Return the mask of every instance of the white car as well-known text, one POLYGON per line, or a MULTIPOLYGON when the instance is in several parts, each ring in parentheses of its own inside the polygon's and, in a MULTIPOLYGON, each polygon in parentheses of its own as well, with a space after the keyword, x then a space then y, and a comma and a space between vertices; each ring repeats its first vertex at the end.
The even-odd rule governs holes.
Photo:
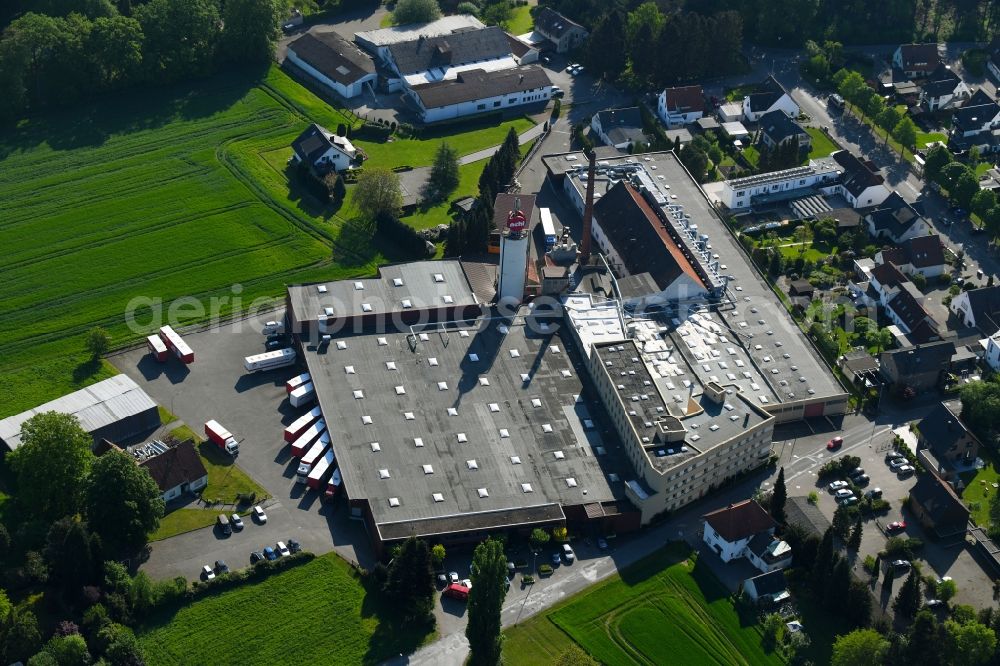
POLYGON ((291 554, 289 550, 286 546, 284 542, 280 541, 276 543, 276 549, 280 557, 281 556, 288 556, 291 554))
POLYGON ((458 584, 459 582, 459 576, 457 572, 450 572, 448 576, 449 583, 454 584, 458 584))
POLYGON ((237 531, 244 529, 244 524, 241 518, 237 513, 233 513, 230 519, 230 523, 233 529, 237 531))
POLYGON ((201 578, 206 581, 213 580, 215 577, 215 573, 210 565, 204 565, 201 574, 201 578))
POLYGON ((838 500, 853 496, 853 492, 847 488, 842 488, 835 491, 835 498, 838 500))
POLYGON ((890 469, 896 472, 898 472, 901 467, 908 465, 908 461, 904 458, 894 458, 889 464, 890 469))
POLYGON ((905 477, 909 476, 915 472, 915 468, 912 466, 907 464, 902 466, 895 470, 898 476, 905 477))
POLYGON ((267 522, 267 516, 263 509, 259 505, 255 505, 252 510, 254 518, 259 522, 263 524, 267 522))
POLYGON ((843 480, 839 480, 833 482, 828 485, 828 490, 831 492, 835 492, 848 487, 848 483, 843 480))
POLYGON ((461 582, 462 585, 471 591, 472 585, 471 579, 463 579, 461 582))

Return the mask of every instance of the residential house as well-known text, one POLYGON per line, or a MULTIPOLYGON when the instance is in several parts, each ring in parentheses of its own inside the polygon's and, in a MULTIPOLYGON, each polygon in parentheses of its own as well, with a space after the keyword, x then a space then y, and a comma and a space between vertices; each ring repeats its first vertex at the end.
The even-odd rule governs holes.
POLYGON ((959 482, 958 474, 973 469, 979 452, 980 443, 960 418, 961 404, 960 400, 950 400, 938 404, 917 424, 918 445, 917 454, 925 469, 939 476, 945 481, 952 483, 959 482))
POLYGON ((995 167, 988 170, 980 176, 979 185, 980 189, 987 190, 993 190, 995 193, 1000 194, 1000 169, 995 167))
POLYGON ((725 122, 721 124, 721 130, 725 136, 734 141, 747 141, 750 137, 750 131, 740 122, 735 121, 731 122, 725 122))
POLYGON ((952 114, 952 127, 950 131, 948 145, 953 152, 962 152, 975 147, 983 154, 1000 150, 1000 106, 980 89, 959 109, 952 114))
MULTIPOLYGON (((696 120, 694 124, 698 132, 703 132, 719 130, 721 126, 719 122, 716 118, 710 116, 706 116, 696 120)), ((736 114, 737 120, 740 114, 736 114)))
POLYGON ((617 183, 595 203, 592 230, 593 242, 605 256, 609 265, 621 279, 619 285, 625 300, 646 307, 663 302, 699 298, 708 294, 708 288, 700 275, 671 236, 656 211, 631 184, 623 180, 617 183), (628 281, 632 276, 642 276, 628 281))
POLYGON ((811 137, 801 125, 780 110, 774 110, 763 115, 759 120, 760 136, 760 141, 771 150, 791 142, 796 142, 801 153, 807 154, 811 149, 811 137))
POLYGON ((995 333, 979 341, 980 345, 986 350, 983 356, 983 360, 993 371, 1000 371, 1000 333, 995 333))
POLYGON ((875 255, 876 264, 892 263, 902 272, 909 276, 919 274, 926 278, 936 277, 943 274, 947 266, 945 261, 944 248, 939 236, 935 234, 913 237, 904 240, 895 247, 884 249, 875 255))
POLYGON ((798 297, 811 298, 815 292, 815 288, 813 286, 807 279, 800 279, 789 281, 789 295, 793 297, 798 297))
POLYGON ((592 117, 591 130, 606 145, 613 146, 621 150, 626 150, 631 146, 638 146, 646 142, 646 137, 643 131, 643 125, 641 113, 638 107, 608 109, 600 111, 592 117))
POLYGON ((817 505, 810 502, 806 496, 794 495, 787 498, 785 509, 785 522, 790 527, 796 527, 800 529, 808 536, 822 538, 825 533, 831 526, 831 522, 817 505))
POLYGON ((1000 81, 1000 37, 995 37, 988 48, 989 54, 987 62, 987 70, 993 75, 994 79, 1000 81))
POLYGON ((718 117, 721 122, 737 122, 744 118, 744 105, 740 102, 728 102, 721 105, 716 111, 718 117))
POLYGON ((831 154, 830 158, 836 163, 841 173, 833 184, 824 186, 824 193, 829 194, 839 194, 855 208, 881 205, 889 196, 891 191, 886 187, 884 178, 873 164, 863 161, 847 150, 840 150, 831 154))
POLYGON ((816 219, 820 220, 825 219, 833 219, 837 224, 837 231, 838 235, 846 231, 853 231, 862 225, 862 216, 860 212, 853 208, 845 208, 837 207, 816 215, 816 219))
POLYGON ((904 44, 899 46, 894 53, 892 59, 893 67, 901 72, 910 79, 922 79, 932 74, 941 64, 937 43, 927 43, 925 44, 904 44))
POLYGON ((580 25, 547 6, 543 6, 536 13, 534 17, 534 30, 552 43, 557 53, 565 53, 584 43, 589 33, 580 25))
POLYGON ((791 117, 797 117, 800 113, 799 107, 780 83, 774 77, 770 75, 748 95, 744 97, 742 115, 744 120, 751 122, 758 122, 762 116, 771 111, 779 110, 791 117))
POLYGON ((432 37, 421 36, 409 41, 390 44, 387 49, 387 67, 412 86, 451 78, 449 69, 458 71, 491 62, 488 69, 511 68, 516 67, 506 33, 495 25, 477 30, 468 30, 432 37))
POLYGON ((909 492, 909 507, 926 530, 937 538, 959 537, 967 533, 970 511, 949 483, 943 480, 935 474, 922 474, 909 492))
POLYGON ((989 287, 983 287, 964 291, 953 297, 949 307, 950 311, 959 318, 964 326, 980 330, 984 335, 991 336, 1000 329, 1000 285, 989 287))
POLYGON ((837 360, 837 366, 854 386, 864 388, 872 388, 878 385, 879 364, 877 359, 870 354, 866 349, 859 347, 840 356, 837 360))
POLYGON ((777 524, 765 510, 754 500, 748 499, 703 515, 703 541, 726 563, 745 557, 756 567, 765 573, 786 567, 791 563, 792 554, 790 548, 782 541, 773 536, 777 524))
POLYGON ((780 569, 755 576, 744 581, 742 585, 743 592, 753 603, 774 604, 790 598, 784 574, 780 569))
POLYGON ((877 299, 887 317, 915 342, 921 343, 939 339, 939 325, 923 306, 924 297, 914 284, 890 262, 876 266, 871 272, 870 289, 877 293, 877 299))
POLYGON ((305 163, 318 172, 323 173, 331 171, 342 171, 350 167, 357 157, 357 151, 349 139, 336 135, 320 125, 313 123, 292 143, 293 154, 292 159, 295 163, 305 163))
POLYGON ((551 82, 543 69, 535 65, 512 70, 487 71, 480 69, 473 69, 460 72, 454 78, 412 87, 405 93, 407 98, 413 102, 422 121, 429 123, 492 111, 503 110, 527 104, 543 104, 551 97, 551 82))
POLYGON ((936 389, 940 385, 949 369, 956 349, 951 340, 941 340, 882 352, 879 357, 880 372, 888 384, 898 387, 908 387, 919 393, 936 389))
POLYGON ((186 441, 169 448, 165 451, 141 461, 139 465, 147 470, 157 485, 164 501, 170 501, 188 493, 194 493, 206 486, 208 481, 208 474, 192 442, 186 441))
POLYGON ((669 129, 680 127, 693 123, 703 117, 705 104, 703 90, 700 85, 667 88, 661 92, 658 98, 657 112, 660 119, 669 129))
POLYGON ((687 128, 681 126, 681 128, 664 131, 664 136, 671 144, 675 144, 679 141, 680 146, 682 147, 688 144, 693 140, 693 136, 687 128))
POLYGON ((932 73, 927 82, 921 86, 920 103, 927 111, 932 112, 943 110, 953 106, 957 107, 971 96, 971 91, 958 75, 949 68, 943 65, 932 73))
POLYGON ((869 234, 876 239, 888 239, 896 243, 901 243, 911 238, 928 235, 930 231, 930 227, 917 211, 896 192, 892 193, 867 213, 864 219, 869 234))
POLYGON ((372 59, 353 44, 334 32, 313 33, 309 32, 288 44, 287 61, 295 65, 321 84, 348 100, 363 94, 366 85, 370 91, 377 79, 376 69, 372 59))

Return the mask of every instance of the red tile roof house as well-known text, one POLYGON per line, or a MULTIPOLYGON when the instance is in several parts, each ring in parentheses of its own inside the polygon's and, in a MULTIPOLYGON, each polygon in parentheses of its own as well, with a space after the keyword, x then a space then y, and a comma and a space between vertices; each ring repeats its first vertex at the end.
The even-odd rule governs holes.
POLYGON ((759 570, 765 573, 790 566, 793 554, 788 544, 775 537, 774 532, 777 524, 765 510, 754 500, 748 499, 704 515, 703 539, 726 564, 744 556, 759 570))

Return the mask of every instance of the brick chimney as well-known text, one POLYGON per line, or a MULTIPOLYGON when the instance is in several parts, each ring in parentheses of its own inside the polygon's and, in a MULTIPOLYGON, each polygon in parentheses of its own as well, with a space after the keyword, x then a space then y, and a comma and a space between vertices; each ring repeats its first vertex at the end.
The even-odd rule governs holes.
POLYGON ((591 252, 592 222, 593 214, 595 179, 596 181, 596 156, 595 151, 591 150, 589 157, 588 177, 583 218, 583 225, 582 238, 580 248, 580 262, 585 263, 589 260, 591 252))

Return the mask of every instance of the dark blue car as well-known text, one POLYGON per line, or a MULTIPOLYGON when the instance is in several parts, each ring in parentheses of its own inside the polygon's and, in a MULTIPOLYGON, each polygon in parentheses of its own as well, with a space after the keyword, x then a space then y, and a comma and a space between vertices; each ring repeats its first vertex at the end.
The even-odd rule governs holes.
POLYGON ((275 551, 272 547, 268 546, 263 549, 263 552, 266 559, 270 561, 277 560, 278 556, 275 551))

